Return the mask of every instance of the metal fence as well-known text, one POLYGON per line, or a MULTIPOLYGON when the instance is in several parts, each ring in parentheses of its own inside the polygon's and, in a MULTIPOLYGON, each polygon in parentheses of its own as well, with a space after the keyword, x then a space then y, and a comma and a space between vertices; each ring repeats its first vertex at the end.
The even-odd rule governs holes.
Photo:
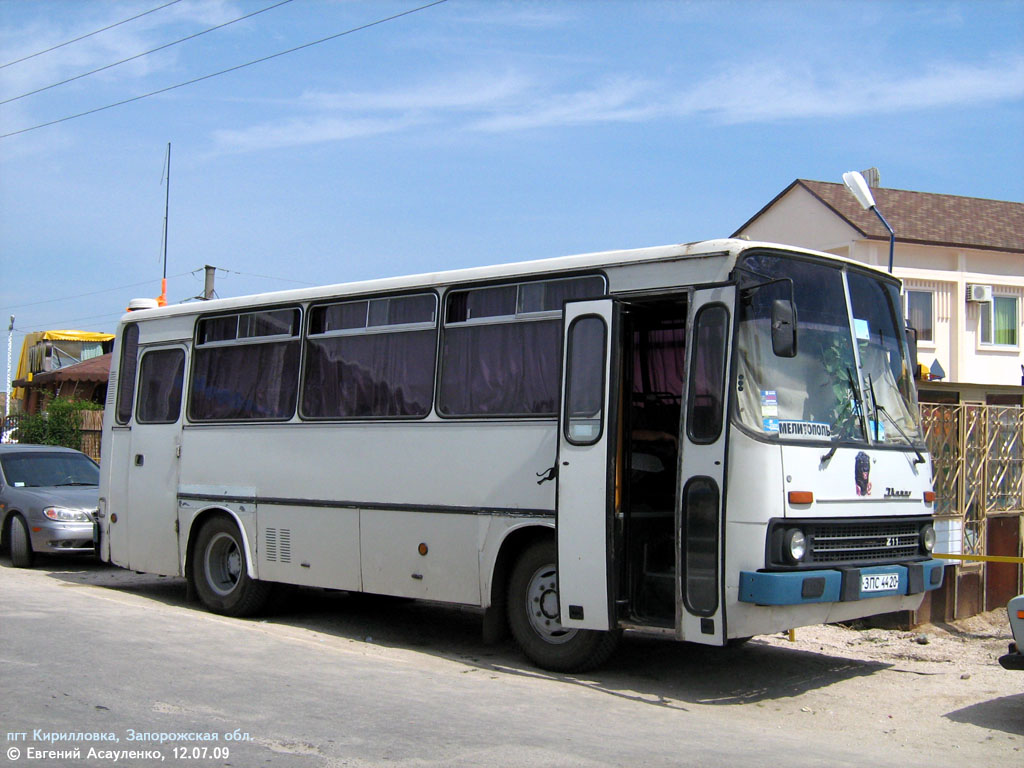
POLYGON ((921 409, 926 441, 933 458, 937 516, 962 520, 963 554, 986 555, 986 521, 992 513, 1020 513, 1024 508, 1024 408, 1017 406, 992 406, 970 403, 953 405, 922 404, 921 409))

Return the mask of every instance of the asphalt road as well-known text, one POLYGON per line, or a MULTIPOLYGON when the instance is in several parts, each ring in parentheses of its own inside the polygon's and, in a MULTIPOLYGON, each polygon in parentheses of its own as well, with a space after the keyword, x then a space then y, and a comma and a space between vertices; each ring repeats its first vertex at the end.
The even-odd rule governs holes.
MULTIPOLYGON (((509 644, 487 647, 480 640, 480 616, 448 607, 310 590, 285 590, 265 620, 219 618, 186 601, 182 580, 134 574, 94 562, 45 560, 32 570, 16 570, 0 556, 0 765, 75 765, 388 766, 411 768, 490 766, 707 766, 848 766, 1023 765, 1024 721, 1017 731, 1011 722, 1024 708, 1024 697, 994 697, 996 709, 941 726, 957 729, 958 751, 952 755, 922 722, 896 744, 853 707, 876 708, 893 672, 889 665, 778 647, 754 641, 739 649, 708 649, 632 635, 604 669, 581 677, 549 674, 533 667, 509 644), (807 703, 826 699, 838 702, 828 716, 815 717, 807 703)), ((964 700, 937 703, 937 711, 964 711, 964 700)))

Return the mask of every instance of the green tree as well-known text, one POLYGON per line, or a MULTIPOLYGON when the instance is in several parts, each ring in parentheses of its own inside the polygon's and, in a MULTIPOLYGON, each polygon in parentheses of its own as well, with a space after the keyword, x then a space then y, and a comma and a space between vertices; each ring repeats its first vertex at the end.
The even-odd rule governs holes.
POLYGON ((18 428, 17 439, 22 444, 38 444, 62 446, 80 450, 82 445, 81 422, 81 412, 88 410, 101 410, 102 406, 91 402, 64 398, 56 398, 50 402, 44 412, 23 415, 18 428))

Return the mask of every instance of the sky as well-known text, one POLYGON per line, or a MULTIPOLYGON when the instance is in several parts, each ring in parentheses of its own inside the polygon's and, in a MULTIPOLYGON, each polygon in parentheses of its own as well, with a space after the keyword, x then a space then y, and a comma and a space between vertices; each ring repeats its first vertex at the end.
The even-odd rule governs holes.
POLYGON ((452 0, 428 7, 425 0, 177 0, 34 0, 0 0, 0 317, 14 316, 14 368, 24 332, 65 328, 113 332, 130 298, 159 295, 166 209, 168 302, 190 301, 203 291, 203 265, 217 266, 216 291, 220 297, 589 252, 727 237, 798 177, 839 182, 844 171, 879 167, 883 187, 1024 202, 1024 2, 721 0, 717 2, 519 2, 452 0))

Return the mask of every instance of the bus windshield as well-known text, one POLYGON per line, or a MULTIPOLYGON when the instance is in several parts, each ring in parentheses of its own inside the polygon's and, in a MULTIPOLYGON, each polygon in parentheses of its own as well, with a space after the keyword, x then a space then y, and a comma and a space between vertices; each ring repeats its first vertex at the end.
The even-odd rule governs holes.
POLYGON ((741 424, 772 440, 809 440, 904 445, 921 444, 918 409, 899 312, 899 296, 897 286, 863 273, 759 252, 745 259, 739 269, 741 293, 737 339, 737 416, 741 424), (798 340, 796 357, 784 358, 772 353, 771 314, 775 299, 789 300, 791 294, 797 307, 798 340))

